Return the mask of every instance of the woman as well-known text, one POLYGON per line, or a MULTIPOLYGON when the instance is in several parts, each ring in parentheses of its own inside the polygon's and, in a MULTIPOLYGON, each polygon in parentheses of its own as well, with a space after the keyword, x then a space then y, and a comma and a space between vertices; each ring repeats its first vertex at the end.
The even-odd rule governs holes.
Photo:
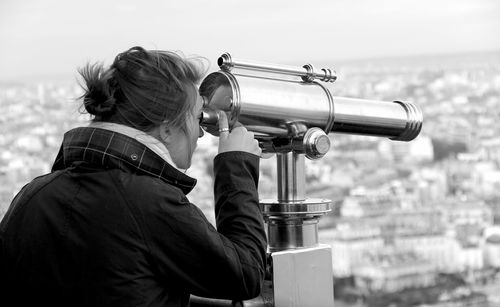
POLYGON ((202 76, 194 62, 182 58, 174 53, 163 51, 148 51, 140 47, 134 47, 118 56, 108 70, 99 65, 89 65, 80 71, 85 83, 84 108, 95 117, 89 126, 76 128, 66 133, 51 173, 37 178, 23 188, 15 198, 0 225, 2 295, 0 299, 4 307, 6 301, 18 306, 188 306, 190 293, 199 296, 241 300, 257 296, 264 276, 266 239, 258 203, 257 186, 260 149, 252 134, 243 127, 236 127, 229 133, 226 115, 221 111, 219 152, 214 161, 215 182, 214 187, 217 230, 210 224, 199 209, 185 198, 197 182, 180 171, 188 168, 198 139, 204 134, 199 125, 203 101, 195 87, 202 76))

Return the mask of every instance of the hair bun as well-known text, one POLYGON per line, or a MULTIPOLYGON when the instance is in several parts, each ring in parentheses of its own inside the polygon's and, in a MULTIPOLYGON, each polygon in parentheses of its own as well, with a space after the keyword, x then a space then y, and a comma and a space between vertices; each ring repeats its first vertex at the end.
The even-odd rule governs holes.
POLYGON ((83 99, 84 105, 87 112, 93 115, 98 116, 107 116, 113 114, 116 108, 116 100, 109 92, 105 90, 101 87, 96 87, 94 86, 89 88, 83 99))
POLYGON ((101 117, 106 117, 113 114, 116 109, 116 100, 114 96, 115 86, 111 86, 113 79, 111 70, 104 71, 104 70, 101 64, 96 64, 92 65, 88 65, 79 71, 86 85, 84 88, 85 93, 82 97, 84 106, 88 113, 101 117))

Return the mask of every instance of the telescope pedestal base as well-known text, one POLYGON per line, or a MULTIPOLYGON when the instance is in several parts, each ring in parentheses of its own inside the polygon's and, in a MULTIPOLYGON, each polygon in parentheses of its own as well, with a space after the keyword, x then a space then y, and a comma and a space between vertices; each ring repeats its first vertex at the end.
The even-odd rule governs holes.
POLYGON ((318 246, 318 221, 321 216, 331 211, 331 201, 327 199, 307 199, 300 201, 289 201, 261 200, 260 204, 267 227, 268 245, 268 251, 274 252, 291 249, 311 248, 318 246))
POLYGON ((272 253, 273 267, 274 306, 278 307, 285 306, 301 306, 330 307, 334 306, 333 285, 332 254, 330 245, 321 244, 317 247, 282 251, 272 253))

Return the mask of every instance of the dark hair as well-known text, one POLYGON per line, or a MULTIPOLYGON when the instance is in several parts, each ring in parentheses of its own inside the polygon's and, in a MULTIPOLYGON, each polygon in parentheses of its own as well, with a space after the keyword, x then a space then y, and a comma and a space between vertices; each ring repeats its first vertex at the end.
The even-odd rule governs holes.
POLYGON ((187 115, 195 103, 195 99, 190 99, 196 91, 195 85, 199 82, 205 72, 205 68, 200 58, 186 59, 174 52, 155 50, 146 50, 141 47, 133 47, 128 50, 117 55, 113 63, 108 69, 104 69, 103 63, 88 64, 83 68, 78 70, 84 81, 84 93, 81 97, 86 111, 94 116, 94 121, 107 121, 127 125, 145 131, 166 122, 171 126, 183 127, 187 115))

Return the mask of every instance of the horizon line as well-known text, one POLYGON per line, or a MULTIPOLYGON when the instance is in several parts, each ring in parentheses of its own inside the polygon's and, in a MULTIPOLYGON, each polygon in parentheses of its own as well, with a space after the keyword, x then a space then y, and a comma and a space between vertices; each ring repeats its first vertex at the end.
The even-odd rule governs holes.
MULTIPOLYGON (((489 54, 493 55, 497 53, 500 57, 500 49, 492 49, 490 50, 453 51, 451 52, 423 53, 396 55, 359 57, 332 59, 319 59, 318 62, 323 61, 327 62, 330 61, 335 61, 340 64, 359 64, 371 61, 377 62, 378 61, 396 60, 419 59, 429 59, 435 57, 454 56, 452 57, 462 56, 484 54, 489 54)), ((38 73, 26 75, 26 74, 10 78, 0 77, 0 84, 5 83, 26 84, 44 81, 40 79, 48 79, 76 78, 78 74, 75 67, 72 72, 68 71, 64 72, 58 72, 38 73)), ((288 65, 293 61, 288 61, 280 64, 288 65)), ((46 80, 50 82, 55 80, 46 80)))

